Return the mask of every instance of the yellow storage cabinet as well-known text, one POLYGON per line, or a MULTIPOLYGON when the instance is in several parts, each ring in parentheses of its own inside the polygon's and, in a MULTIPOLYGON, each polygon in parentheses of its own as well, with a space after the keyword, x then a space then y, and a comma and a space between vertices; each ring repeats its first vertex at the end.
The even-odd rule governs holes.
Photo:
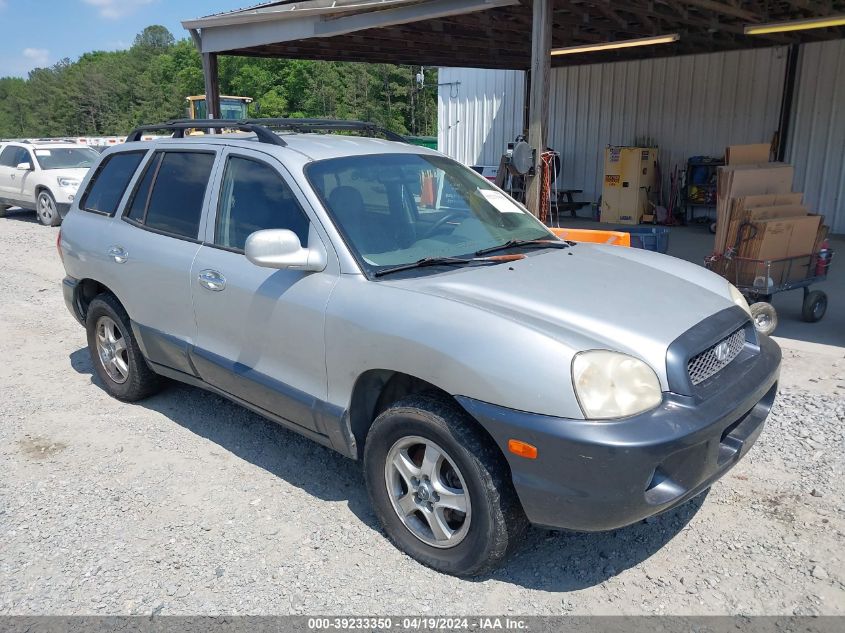
POLYGON ((602 193, 601 222, 628 224, 639 224, 643 215, 649 212, 648 193, 654 188, 656 181, 657 148, 608 146, 605 152, 605 167, 602 193))

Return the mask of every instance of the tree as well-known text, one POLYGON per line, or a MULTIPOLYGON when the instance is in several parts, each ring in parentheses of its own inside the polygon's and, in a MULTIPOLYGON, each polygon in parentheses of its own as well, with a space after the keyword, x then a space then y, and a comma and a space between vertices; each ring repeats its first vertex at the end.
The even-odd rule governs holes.
POLYGON ((175 45, 176 40, 168 29, 161 25, 153 25, 147 27, 135 37, 132 48, 139 49, 149 52, 158 53, 166 51, 175 45))
MULTIPOLYGON (((153 123, 184 116, 186 96, 202 94, 204 90, 201 57, 191 41, 186 38, 177 42, 165 27, 153 25, 139 33, 129 51, 89 51, 75 61, 64 59, 52 67, 33 70, 27 78, 0 78, 0 137, 122 135, 141 123, 153 123)), ((433 135, 436 129, 436 89, 418 87, 414 81, 418 67, 390 65, 240 57, 220 58, 221 93, 252 97, 251 114, 266 117, 322 117, 371 120, 397 132, 433 135)))

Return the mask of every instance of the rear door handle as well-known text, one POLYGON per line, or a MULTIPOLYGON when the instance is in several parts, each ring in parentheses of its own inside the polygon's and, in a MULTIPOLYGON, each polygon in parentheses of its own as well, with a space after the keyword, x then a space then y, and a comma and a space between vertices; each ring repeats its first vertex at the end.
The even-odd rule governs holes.
POLYGON ((201 271, 198 276, 198 280, 201 286, 209 290, 218 292, 224 290, 226 286, 226 280, 224 276, 217 271, 207 269, 201 271))
POLYGON ((121 264, 125 263, 128 259, 128 254, 126 250, 119 246, 113 246, 108 249, 107 253, 109 257, 113 258, 114 262, 121 264))

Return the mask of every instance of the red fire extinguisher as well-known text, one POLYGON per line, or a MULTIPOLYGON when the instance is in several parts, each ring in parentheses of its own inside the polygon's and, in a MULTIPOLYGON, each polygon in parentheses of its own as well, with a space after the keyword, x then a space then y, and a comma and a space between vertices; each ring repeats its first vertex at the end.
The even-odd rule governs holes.
POLYGON ((826 238, 821 244, 821 248, 817 256, 817 261, 815 275, 819 277, 826 275, 830 257, 829 242, 826 238))

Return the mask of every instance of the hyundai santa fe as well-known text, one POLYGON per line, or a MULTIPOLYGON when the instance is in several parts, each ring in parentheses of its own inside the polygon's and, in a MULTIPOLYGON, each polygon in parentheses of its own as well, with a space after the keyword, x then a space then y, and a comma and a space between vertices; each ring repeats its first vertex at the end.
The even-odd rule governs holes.
POLYGON ((776 393, 780 359, 779 346, 754 329, 745 300, 727 281, 692 263, 637 249, 563 242, 522 207, 480 175, 436 152, 405 143, 366 124, 332 123, 257 121, 231 122, 241 133, 185 136, 186 122, 156 126, 173 137, 140 143, 141 128, 124 145, 107 149, 83 182, 58 239, 66 273, 63 286, 68 308, 85 328, 97 377, 112 396, 129 403, 154 394, 168 377, 215 392, 361 463, 373 509, 391 541, 414 559, 443 572, 470 576, 490 570, 511 550, 528 524, 583 531, 617 529, 681 504, 709 487, 746 454, 761 432, 776 393))

